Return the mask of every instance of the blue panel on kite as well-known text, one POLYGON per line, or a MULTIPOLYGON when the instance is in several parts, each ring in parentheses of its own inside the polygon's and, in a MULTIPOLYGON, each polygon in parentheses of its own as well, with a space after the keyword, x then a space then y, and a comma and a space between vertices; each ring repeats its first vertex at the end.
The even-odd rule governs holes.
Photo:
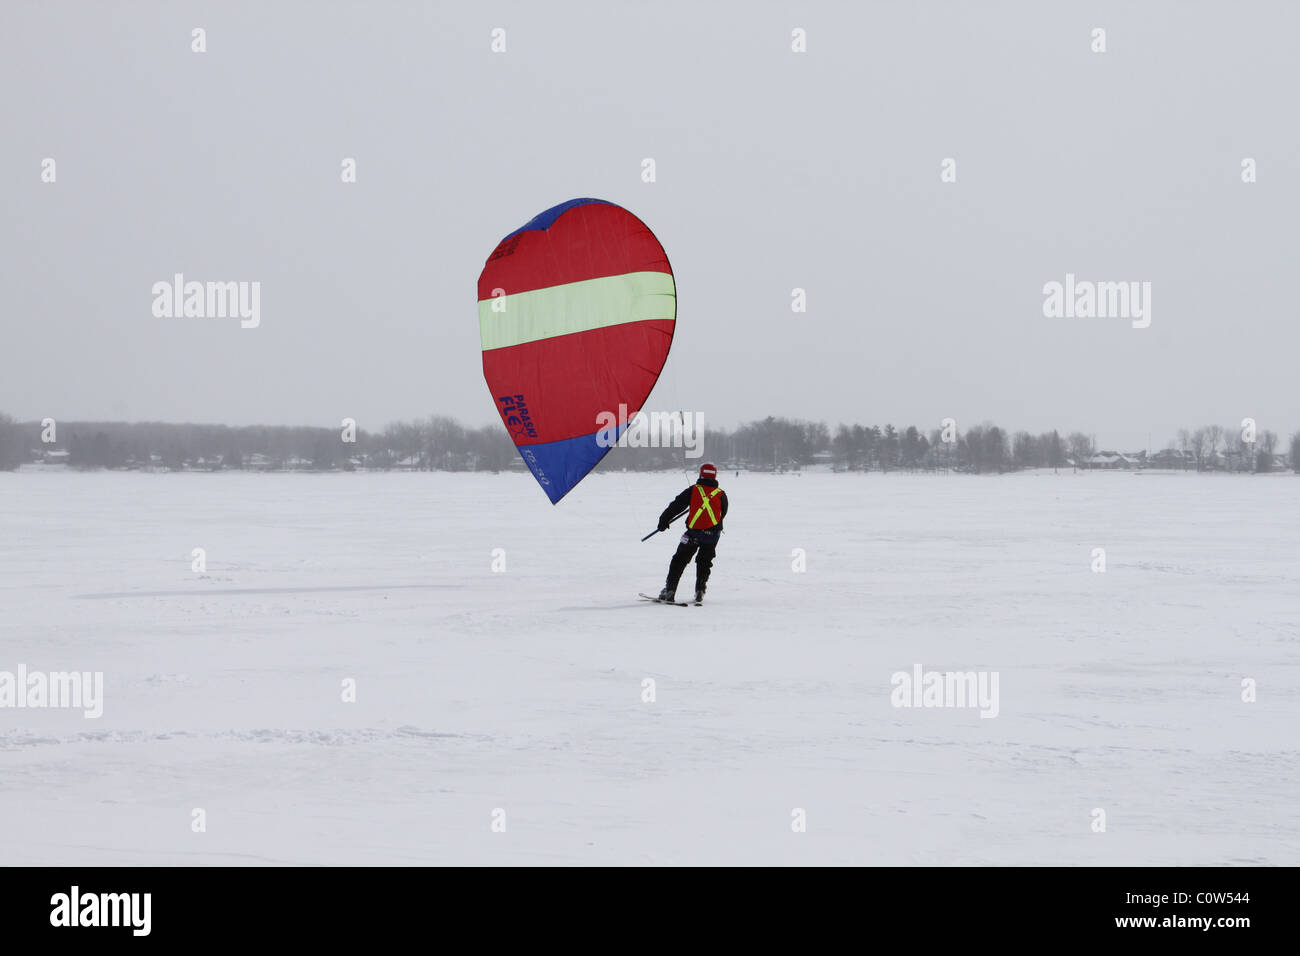
POLYGON ((502 243, 524 231, 547 229, 562 214, 572 208, 588 204, 596 204, 611 205, 607 201, 590 198, 577 198, 552 207, 537 215, 523 226, 504 237, 502 243))
MULTIPOLYGON (((611 449, 607 431, 599 431, 592 434, 553 442, 523 446, 519 449, 522 457, 553 504, 557 502, 583 479, 611 449)), ((628 428, 626 424, 617 427, 614 437, 615 441, 628 428)))

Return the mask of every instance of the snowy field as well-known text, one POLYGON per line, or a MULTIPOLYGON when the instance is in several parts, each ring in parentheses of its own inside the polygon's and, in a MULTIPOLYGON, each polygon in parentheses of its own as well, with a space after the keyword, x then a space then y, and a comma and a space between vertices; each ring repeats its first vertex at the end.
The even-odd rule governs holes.
POLYGON ((659 589, 676 534, 639 541, 687 476, 595 474, 554 507, 528 475, 372 474, 88 474, 26 471, 0 475, 0 671, 103 671, 103 717, 88 720, 79 710, 0 709, 0 864, 1300 864, 1300 480, 1292 476, 1037 473, 994 477, 898 475, 720 475, 732 505, 705 607, 672 608, 635 599, 659 589), (892 674, 927 669, 998 673, 998 710, 892 707, 892 674), (206 572, 191 571, 193 548, 206 549, 206 572), (1106 573, 1093 573, 1093 548, 1105 548, 1106 573), (1258 700, 1243 702, 1242 679, 1256 681, 1258 700), (343 681, 355 680, 356 702, 343 701, 343 681), (792 571, 795 548, 806 554, 806 572, 792 571))

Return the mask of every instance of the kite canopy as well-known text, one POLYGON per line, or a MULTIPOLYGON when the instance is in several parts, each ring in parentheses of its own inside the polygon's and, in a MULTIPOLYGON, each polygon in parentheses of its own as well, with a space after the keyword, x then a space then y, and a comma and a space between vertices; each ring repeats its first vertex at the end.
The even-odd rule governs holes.
POLYGON ((552 502, 557 502, 601 460, 647 399, 666 361, 675 329, 676 299, 672 269, 658 240, 639 219, 621 207, 600 199, 574 199, 546 210, 501 240, 487 261, 478 281, 479 316, 485 377, 501 417, 525 462, 552 502))

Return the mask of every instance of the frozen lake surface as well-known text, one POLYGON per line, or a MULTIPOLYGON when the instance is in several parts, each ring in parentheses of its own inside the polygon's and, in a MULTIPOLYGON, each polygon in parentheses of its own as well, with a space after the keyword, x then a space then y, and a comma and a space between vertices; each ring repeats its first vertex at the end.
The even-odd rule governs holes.
POLYGON ((992 477, 916 475, 720 475, 732 502, 705 608, 662 607, 635 599, 660 587, 676 534, 639 543, 687 475, 595 474, 554 507, 527 474, 86 474, 57 470, 0 474, 0 671, 103 671, 103 715, 94 720, 73 709, 0 708, 0 864, 1300 864, 1300 481, 1293 476, 1032 473, 992 477), (998 674, 997 717, 970 707, 902 708, 891 705, 892 675, 914 669, 998 674), (192 549, 206 550, 206 571, 192 571, 192 549), (1243 702, 1243 679, 1255 681, 1257 701, 1243 702), (1095 548, 1105 549, 1106 572, 1093 572, 1095 548))

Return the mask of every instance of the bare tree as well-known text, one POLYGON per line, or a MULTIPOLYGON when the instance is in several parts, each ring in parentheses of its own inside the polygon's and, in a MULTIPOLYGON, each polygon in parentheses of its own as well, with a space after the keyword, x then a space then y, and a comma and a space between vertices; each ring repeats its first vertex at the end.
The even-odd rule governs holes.
POLYGON ((958 447, 968 470, 976 473, 983 472, 984 431, 983 425, 973 425, 967 429, 966 433, 959 438, 958 447))
POLYGON ((1065 463, 1066 451, 1065 443, 1060 436, 1058 431, 1054 430, 1049 434, 1045 433, 1040 438, 1040 448, 1045 448, 1045 464, 1051 467, 1055 470, 1065 463))
POLYGON ((1250 450, 1241 433, 1237 429, 1230 427, 1222 428, 1225 463, 1226 470, 1231 471, 1243 470, 1245 461, 1249 456, 1250 450))
POLYGON ((1210 455, 1211 443, 1209 429, 1204 426, 1195 430, 1190 436, 1190 448, 1196 459, 1198 470, 1205 470, 1208 466, 1208 460, 1210 455))
POLYGON ((1012 446, 1012 455, 1015 467, 1019 469, 1029 468, 1036 464, 1035 457, 1035 445, 1034 438, 1028 432, 1020 431, 1014 435, 1012 446))
POLYGON ((1266 430, 1259 434, 1256 446, 1258 450, 1255 457, 1254 467, 1256 472, 1266 473, 1272 470, 1274 463, 1274 457, 1278 436, 1270 430, 1266 430))
POLYGON ((1007 444, 1005 434, 1002 429, 994 425, 990 425, 985 432, 984 441, 984 458, 989 469, 995 469, 1000 473, 1004 471, 1007 457, 1007 444))
POLYGON ((1207 463, 1212 465, 1216 455, 1224 438, 1224 430, 1222 426, 1214 425, 1206 426, 1207 448, 1207 463))
POLYGON ((1080 432, 1072 432, 1067 439, 1067 444, 1076 469, 1080 467, 1088 468, 1088 461, 1095 453, 1094 441, 1090 437, 1080 432))
POLYGON ((0 413, 0 471, 7 470, 14 470, 27 459, 27 450, 25 446, 25 439, 21 428, 12 417, 6 414, 0 413))

